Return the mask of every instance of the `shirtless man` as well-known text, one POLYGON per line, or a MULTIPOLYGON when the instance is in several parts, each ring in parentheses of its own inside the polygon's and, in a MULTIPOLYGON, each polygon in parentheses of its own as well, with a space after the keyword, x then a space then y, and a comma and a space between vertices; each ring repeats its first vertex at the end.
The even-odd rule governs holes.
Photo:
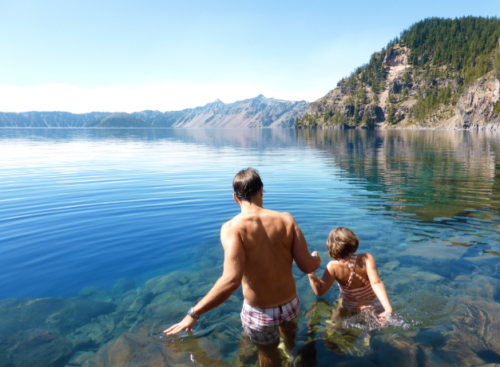
POLYGON ((244 301, 241 317, 244 330, 258 347, 261 365, 265 364, 262 358, 274 359, 272 353, 276 356, 280 332, 284 337, 288 348, 293 341, 287 340, 287 332, 294 331, 300 307, 292 267, 294 260, 301 271, 307 274, 313 272, 319 267, 321 260, 317 252, 309 253, 306 241, 300 229, 292 215, 269 210, 263 208, 263 184, 257 171, 251 168, 238 172, 233 181, 233 195, 235 202, 240 205, 241 213, 223 225, 221 231, 221 240, 225 255, 222 275, 204 298, 189 310, 188 314, 183 320, 163 332, 168 335, 173 335, 185 330, 191 330, 201 315, 224 303, 242 284, 244 301), (274 348, 276 353, 268 352, 274 348))

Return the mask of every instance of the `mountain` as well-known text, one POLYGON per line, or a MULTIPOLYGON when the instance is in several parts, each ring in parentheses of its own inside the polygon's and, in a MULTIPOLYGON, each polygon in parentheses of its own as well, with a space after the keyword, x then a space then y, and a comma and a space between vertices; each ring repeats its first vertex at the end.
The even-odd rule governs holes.
POLYGON ((142 121, 131 115, 127 113, 113 113, 96 122, 87 125, 84 127, 95 128, 114 128, 118 127, 122 128, 127 127, 125 128, 150 127, 148 128, 154 127, 150 124, 142 121))
POLYGON ((217 100, 202 107, 162 113, 157 111, 145 111, 133 113, 134 116, 144 121, 155 125, 159 125, 171 127, 184 127, 189 128, 212 127, 223 128, 228 127, 232 128, 251 127, 268 127, 272 128, 281 127, 293 127, 296 117, 301 117, 307 109, 308 103, 304 101, 299 102, 280 100, 260 95, 254 98, 227 104, 217 100))
POLYGON ((295 124, 296 128, 364 128, 377 127, 479 129, 500 130, 500 18, 465 17, 457 19, 430 18, 415 24, 391 42, 382 50, 372 55, 368 63, 358 68, 347 78, 341 80, 335 89, 322 98, 310 104, 305 116, 295 124))
POLYGON ((34 112, 11 113, 7 112, 0 112, 0 127, 21 127, 44 128, 48 127, 57 128, 80 127, 94 123, 111 114, 108 112, 94 112, 83 114, 75 114, 67 112, 34 112))
POLYGON ((297 119, 305 113, 308 103, 304 101, 288 101, 269 98, 260 95, 254 98, 227 104, 219 100, 200 107, 178 111, 149 111, 135 112, 131 114, 113 114, 109 112, 94 112, 83 114, 74 114, 66 112, 32 112, 16 113, 0 112, 0 127, 152 127, 200 128, 205 127, 229 127, 233 128, 262 127, 278 128, 285 127, 292 127, 297 119))

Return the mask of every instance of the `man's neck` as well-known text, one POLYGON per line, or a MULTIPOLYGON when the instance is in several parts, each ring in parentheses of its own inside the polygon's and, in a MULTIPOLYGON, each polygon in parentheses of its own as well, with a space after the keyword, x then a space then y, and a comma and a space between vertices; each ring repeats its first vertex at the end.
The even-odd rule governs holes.
POLYGON ((252 201, 241 201, 240 204, 241 211, 242 213, 246 213, 258 211, 263 209, 263 207, 260 203, 252 201))

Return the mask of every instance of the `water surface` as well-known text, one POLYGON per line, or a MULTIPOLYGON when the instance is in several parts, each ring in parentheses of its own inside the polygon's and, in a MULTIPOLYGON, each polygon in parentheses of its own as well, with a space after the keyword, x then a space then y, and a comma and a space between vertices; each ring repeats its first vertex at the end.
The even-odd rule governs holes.
POLYGON ((1 129, 0 134, 0 269, 0 308, 6 357, 22 366, 23 343, 12 352, 12 344, 42 329, 68 348, 51 350, 59 363, 84 366, 117 364, 118 354, 131 365, 255 365, 256 350, 242 335, 238 317, 242 298, 240 290, 227 303, 202 318, 194 336, 171 339, 161 338, 161 329, 182 317, 190 306, 202 297, 221 274, 223 254, 219 239, 220 226, 239 212, 232 198, 231 180, 239 169, 251 166, 260 170, 265 186, 264 206, 268 208, 292 213, 305 233, 311 251, 318 250, 323 259, 320 276, 328 260, 324 243, 330 230, 340 225, 349 227, 361 238, 360 251, 374 255, 397 314, 391 326, 379 330, 355 318, 346 321, 346 333, 332 329, 329 319, 339 293, 336 286, 319 300, 310 290, 307 277, 294 268, 303 309, 294 354, 296 366, 324 366, 449 365, 477 365, 500 362, 500 293, 500 196, 500 134, 444 131, 239 130, 113 129, 94 130, 72 129, 1 129), (123 354, 131 345, 138 352, 123 354))

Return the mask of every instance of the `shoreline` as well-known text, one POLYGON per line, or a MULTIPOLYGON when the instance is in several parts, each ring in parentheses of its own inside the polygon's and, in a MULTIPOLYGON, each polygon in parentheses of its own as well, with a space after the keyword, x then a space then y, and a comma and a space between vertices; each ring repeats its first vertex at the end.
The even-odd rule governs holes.
POLYGON ((379 131, 386 130, 421 130, 444 131, 467 131, 500 132, 500 126, 491 127, 491 126, 486 127, 478 126, 464 128, 458 127, 423 127, 419 126, 403 127, 399 126, 387 127, 373 127, 329 126, 317 126, 313 127, 309 126, 296 126, 279 128, 263 127, 230 128, 206 127, 187 128, 177 127, 94 127, 38 127, 6 126, 0 126, 0 129, 42 129, 67 130, 73 130, 77 129, 82 130, 154 130, 164 130, 168 129, 177 130, 205 130, 209 129, 218 130, 290 130, 288 129, 297 130, 375 130, 379 131))
POLYGON ((299 130, 420 130, 459 131, 481 131, 496 132, 500 131, 500 126, 494 128, 490 127, 485 127, 477 126, 465 128, 455 127, 450 128, 448 127, 420 127, 416 126, 408 127, 361 127, 339 126, 318 126, 314 127, 304 126, 298 127, 293 127, 294 129, 299 130))

